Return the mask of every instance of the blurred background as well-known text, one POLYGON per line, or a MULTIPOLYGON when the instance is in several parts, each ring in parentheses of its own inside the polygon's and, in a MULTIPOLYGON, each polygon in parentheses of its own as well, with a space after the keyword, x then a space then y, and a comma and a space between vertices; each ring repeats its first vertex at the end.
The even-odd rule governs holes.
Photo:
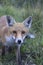
MULTIPOLYGON (((17 22, 22 22, 25 18, 27 18, 27 17, 32 16, 32 20, 33 22, 32 22, 32 26, 30 30, 31 33, 33 33, 35 35, 35 39, 26 39, 25 44, 24 44, 21 46, 21 55, 22 55, 22 59, 24 64, 23 65, 32 65, 32 64, 35 64, 35 65, 43 65, 43 0, 0 0, 0 17, 4 15, 10 15, 13 16, 17 22), (31 61, 31 62, 30 62, 31 61), (27 64, 26 63, 27 63, 27 64), (30 64, 29 64, 30 63, 30 64)), ((5 55, 3 59, 2 60, 0 55, 0 65, 3 65, 6 64, 6 65, 16 65, 16 61, 14 61, 15 58, 14 58, 15 57, 15 54, 13 50, 11 54, 7 54, 6 56, 5 55)), ((0 48, 1 48, 1 47, 0 48)), ((13 49, 14 50, 14 49, 13 49)))

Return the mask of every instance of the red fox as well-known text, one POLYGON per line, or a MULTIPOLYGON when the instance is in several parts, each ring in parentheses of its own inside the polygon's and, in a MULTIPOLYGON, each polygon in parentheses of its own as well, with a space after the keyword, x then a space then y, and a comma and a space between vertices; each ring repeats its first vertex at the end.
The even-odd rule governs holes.
POLYGON ((5 52, 5 46, 9 47, 13 45, 14 45, 14 42, 17 46, 21 46, 21 44, 25 41, 23 40, 27 37, 26 36, 32 37, 30 38, 34 38, 35 37, 31 34, 29 34, 29 30, 31 26, 32 22, 32 17, 31 16, 27 18, 22 22, 16 22, 14 18, 8 15, 3 15, 5 16, 1 16, 0 19, 0 40, 2 43, 2 56, 5 52))
POLYGON ((17 22, 10 16, 4 16, 0 17, 0 41, 1 39, 4 45, 8 45, 9 47, 9 44, 5 42, 11 42, 11 40, 15 42, 17 44, 22 44, 25 38, 29 33, 29 30, 31 26, 32 21, 32 17, 31 16, 26 19, 22 22, 17 22))

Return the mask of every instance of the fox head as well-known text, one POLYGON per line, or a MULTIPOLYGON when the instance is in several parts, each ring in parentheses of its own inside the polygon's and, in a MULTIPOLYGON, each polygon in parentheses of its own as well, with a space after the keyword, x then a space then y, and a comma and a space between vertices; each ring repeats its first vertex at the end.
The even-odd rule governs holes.
MULTIPOLYGON (((24 40, 29 33, 29 29, 31 28, 32 21, 32 17, 31 16, 27 18, 22 22, 16 22, 15 19, 14 19, 11 17, 7 16, 7 22, 8 32, 8 36, 10 33, 10 35, 15 42, 16 43, 20 45, 21 44, 25 41, 24 40)), ((7 36, 7 35, 6 34, 6 36, 7 36)), ((30 36, 31 38, 31 35, 30 36)))

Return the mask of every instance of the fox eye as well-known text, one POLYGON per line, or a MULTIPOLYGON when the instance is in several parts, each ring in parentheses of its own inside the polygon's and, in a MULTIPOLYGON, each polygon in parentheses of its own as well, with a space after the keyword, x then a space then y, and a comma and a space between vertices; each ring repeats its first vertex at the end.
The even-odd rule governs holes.
POLYGON ((18 32, 14 31, 12 32, 16 34, 18 32))
POLYGON ((22 34, 25 34, 25 31, 22 31, 22 34))

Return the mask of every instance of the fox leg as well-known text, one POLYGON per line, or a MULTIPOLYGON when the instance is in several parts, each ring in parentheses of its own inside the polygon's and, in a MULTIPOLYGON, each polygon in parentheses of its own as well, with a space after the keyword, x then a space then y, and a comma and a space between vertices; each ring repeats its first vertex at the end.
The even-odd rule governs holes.
POLYGON ((20 51, 20 47, 17 47, 16 52, 16 60, 18 65, 22 65, 21 56, 20 51))
POLYGON ((5 46, 2 46, 2 56, 6 55, 5 54, 5 46))
POLYGON ((12 49, 11 45, 10 47, 9 45, 8 52, 11 53, 12 49))

